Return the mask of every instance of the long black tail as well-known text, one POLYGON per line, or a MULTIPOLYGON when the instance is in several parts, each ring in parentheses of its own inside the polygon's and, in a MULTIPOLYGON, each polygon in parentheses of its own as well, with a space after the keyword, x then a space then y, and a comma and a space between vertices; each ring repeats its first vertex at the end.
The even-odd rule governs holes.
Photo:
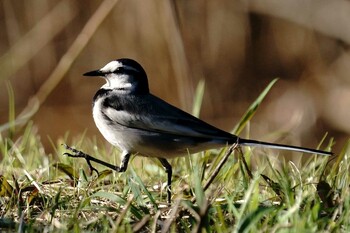
POLYGON ((270 148, 275 149, 287 150, 301 152, 309 153, 314 154, 329 155, 333 155, 333 153, 331 152, 314 149, 311 149, 302 147, 286 145, 281 144, 271 143, 254 140, 239 138, 238 140, 238 144, 244 146, 257 146, 270 148))

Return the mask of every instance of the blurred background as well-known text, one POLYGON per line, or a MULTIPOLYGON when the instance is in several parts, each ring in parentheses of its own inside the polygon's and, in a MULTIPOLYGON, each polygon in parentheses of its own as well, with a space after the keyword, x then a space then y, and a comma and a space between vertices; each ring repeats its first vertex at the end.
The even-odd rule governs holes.
POLYGON ((119 0, 94 1, 0 0, 0 25, 2 29, 0 35, 0 131, 4 135, 9 127, 9 100, 13 89, 17 122, 22 123, 32 120, 48 151, 53 150, 50 140, 55 142, 68 132, 71 137, 87 134, 102 139, 93 122, 91 111, 91 101, 94 94, 104 83, 103 79, 82 77, 83 73, 100 68, 113 59, 125 57, 137 60, 147 72, 151 90, 154 94, 191 113, 195 90, 200 80, 205 80, 205 89, 200 118, 230 132, 250 105, 273 79, 279 78, 250 123, 249 130, 242 132, 241 136, 262 140, 312 147, 316 147, 326 133, 337 141, 334 151, 338 152, 348 139, 350 130, 350 56, 349 52, 350 34, 350 1, 309 0, 213 1, 153 1, 119 0))

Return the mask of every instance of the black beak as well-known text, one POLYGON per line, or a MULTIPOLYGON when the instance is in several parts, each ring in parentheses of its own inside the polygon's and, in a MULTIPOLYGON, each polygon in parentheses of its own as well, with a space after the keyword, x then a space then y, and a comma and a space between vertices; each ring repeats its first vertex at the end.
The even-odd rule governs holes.
POLYGON ((96 71, 91 71, 83 74, 83 76, 104 76, 104 74, 99 70, 94 70, 96 71))

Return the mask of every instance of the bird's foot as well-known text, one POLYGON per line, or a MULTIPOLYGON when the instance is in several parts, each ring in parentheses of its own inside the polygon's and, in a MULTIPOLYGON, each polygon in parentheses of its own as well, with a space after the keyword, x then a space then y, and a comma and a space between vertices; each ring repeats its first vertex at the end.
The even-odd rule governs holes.
POLYGON ((92 166, 91 161, 95 161, 97 159, 83 152, 73 148, 65 144, 62 144, 66 149, 72 152, 72 154, 66 152, 66 153, 63 154, 73 158, 84 158, 86 161, 90 169, 90 175, 92 175, 94 171, 96 172, 99 177, 99 173, 97 169, 92 166))

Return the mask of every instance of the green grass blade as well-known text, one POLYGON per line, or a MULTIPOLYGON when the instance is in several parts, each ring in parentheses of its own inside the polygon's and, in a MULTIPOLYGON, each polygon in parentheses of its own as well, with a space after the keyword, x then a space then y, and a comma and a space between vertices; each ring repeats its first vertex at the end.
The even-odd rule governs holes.
POLYGON ((194 176, 193 179, 192 183, 193 182, 196 199, 198 206, 201 207, 204 203, 206 201, 204 201, 206 197, 205 196, 201 180, 200 170, 200 166, 201 165, 197 164, 195 166, 194 164, 193 172, 194 176))
POLYGON ((245 216, 241 222, 240 221, 237 228, 237 232, 249 232, 249 230, 257 224, 259 220, 260 220, 265 216, 276 210, 276 207, 263 207, 263 206, 258 208, 254 211, 245 216))
POLYGON ((199 117, 202 104, 204 94, 205 86, 205 80, 200 80, 197 86, 195 93, 194 101, 193 105, 192 114, 193 115, 197 117, 199 117))
MULTIPOLYGON (((147 189, 140 177, 138 176, 133 168, 130 168, 131 174, 132 172, 133 177, 138 184, 141 188, 143 192, 147 195, 150 201, 156 210, 158 210, 158 208, 155 200, 152 195, 147 189)), ((131 188, 133 188, 133 185, 131 185, 131 188)), ((134 189, 133 191, 135 191, 134 189)))
POLYGON ((64 173, 70 177, 70 179, 74 180, 78 180, 79 178, 79 174, 72 166, 62 163, 56 163, 51 166, 55 168, 56 168, 60 171, 64 173))
POLYGON ((7 92, 8 90, 9 104, 9 113, 8 117, 9 125, 9 138, 13 139, 13 138, 15 131, 15 98, 14 91, 10 82, 6 82, 7 92))
POLYGON ((331 173, 330 171, 330 176, 332 177, 336 176, 336 174, 339 170, 339 168, 340 164, 346 160, 347 155, 349 152, 350 144, 350 140, 347 140, 347 141, 343 147, 341 151, 337 157, 337 158, 335 162, 332 166, 331 173))
POLYGON ((243 116, 240 120, 238 125, 236 125, 232 132, 235 134, 239 135, 249 121, 254 115, 257 109, 264 99, 274 84, 277 82, 278 78, 277 78, 273 80, 269 83, 269 84, 259 96, 250 106, 243 116))
MULTIPOLYGON (((127 204, 127 200, 126 200, 119 196, 115 194, 107 192, 101 191, 99 191, 90 196, 90 198, 98 197, 100 198, 104 198, 123 206, 127 204)), ((130 210, 133 215, 138 219, 141 220, 143 216, 143 215, 135 206, 131 204, 130 206, 130 210)))

